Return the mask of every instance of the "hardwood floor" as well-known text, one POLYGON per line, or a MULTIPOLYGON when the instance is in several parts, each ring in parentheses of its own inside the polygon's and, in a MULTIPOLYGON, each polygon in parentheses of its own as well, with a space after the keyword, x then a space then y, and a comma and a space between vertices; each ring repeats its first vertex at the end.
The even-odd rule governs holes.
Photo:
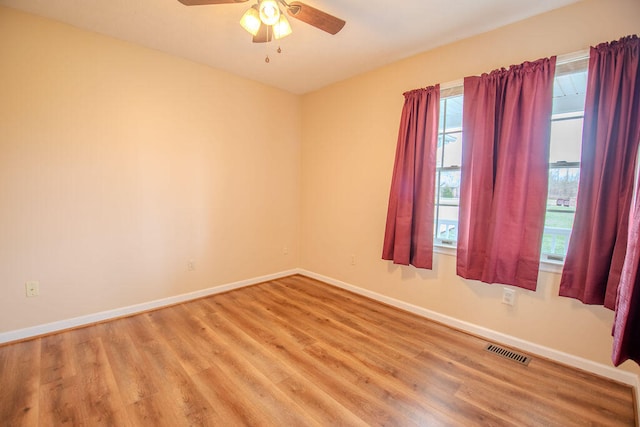
POLYGON ((115 321, 0 347, 0 426, 180 426, 184 425, 337 426, 393 425, 402 426, 479 425, 566 426, 605 425, 616 426, 635 425, 632 388, 535 357, 527 367, 485 351, 486 341, 302 276, 293 276, 115 321))

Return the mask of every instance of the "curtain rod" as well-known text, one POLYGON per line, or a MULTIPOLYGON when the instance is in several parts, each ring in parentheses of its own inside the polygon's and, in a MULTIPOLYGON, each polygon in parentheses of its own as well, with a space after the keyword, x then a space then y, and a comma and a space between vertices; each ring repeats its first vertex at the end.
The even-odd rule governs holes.
MULTIPOLYGON (((561 65, 581 60, 588 59, 590 50, 588 49, 584 49, 579 51, 558 55, 556 55, 556 65, 561 65)), ((440 84, 441 90, 447 90, 463 86, 464 82, 464 78, 440 84)))

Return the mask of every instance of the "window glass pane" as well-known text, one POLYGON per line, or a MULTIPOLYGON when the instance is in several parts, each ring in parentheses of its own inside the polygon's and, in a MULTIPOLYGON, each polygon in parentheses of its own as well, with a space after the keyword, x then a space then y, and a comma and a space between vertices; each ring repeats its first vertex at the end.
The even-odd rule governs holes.
POLYGON ((580 171, 579 167, 562 168, 554 167, 549 168, 549 183, 547 209, 563 207, 567 207, 566 202, 559 202, 559 200, 569 200, 569 205, 573 210, 575 207, 575 200, 577 195, 579 178, 580 171))
POLYGON ((443 167, 460 166, 461 164, 462 146, 462 132, 455 132, 457 133, 444 134, 444 157, 442 165, 443 167))
POLYGON ((437 241, 449 241, 453 243, 457 240, 460 181, 460 170, 441 170, 438 175, 439 177, 437 192, 436 220, 435 227, 435 237, 437 241))
MULTIPOLYGON (((565 259, 571 232, 571 227, 554 227, 545 225, 545 230, 542 242, 542 254, 547 256, 551 255, 551 259, 561 261, 565 259)), ((573 218, 573 214, 571 214, 571 223, 573 218)), ((551 215, 548 211, 547 216, 551 215)), ((569 216, 569 213, 564 215, 569 216)), ((561 215, 560 213, 555 215, 561 215)))
POLYGON ((573 223, 575 212, 546 211, 545 224, 542 245, 542 254, 547 255, 553 255, 556 259, 561 260, 565 258, 573 223))
POLYGON ((443 145, 444 147, 443 141, 444 135, 439 133, 438 138, 438 142, 436 156, 436 167, 439 167, 438 168, 442 166, 443 152, 443 145))
POLYGON ((587 78, 587 72, 586 70, 554 77, 553 111, 553 115, 579 112, 583 112, 585 102, 587 78))
POLYGON ((547 210, 545 218, 545 224, 542 247, 542 253, 546 255, 551 255, 559 259, 563 259, 566 254, 567 247, 575 215, 575 208, 579 177, 579 167, 563 168, 552 168, 549 171, 549 187, 547 203, 547 210))
POLYGON ((440 173, 439 189, 438 190, 440 204, 451 205, 459 205, 460 187, 460 170, 455 170, 451 171, 443 170, 440 173))
POLYGON ((458 130, 462 128, 462 94, 457 96, 453 96, 449 98, 442 98, 440 101, 440 120, 437 131, 441 133, 445 131, 458 130))
MULTIPOLYGON (((461 130, 462 126, 462 120, 463 96, 459 95, 454 97, 446 98, 446 127, 445 131, 454 131, 461 130)), ((441 112, 441 117, 443 116, 441 112)))
POLYGON ((435 225, 435 236, 438 241, 445 240, 454 244, 457 240, 458 228, 458 212, 459 208, 456 206, 439 206, 439 215, 435 225))
POLYGON ((583 117, 563 120, 554 120, 551 124, 550 157, 549 162, 554 163, 559 161, 576 162, 580 161, 582 138, 582 131, 583 117))

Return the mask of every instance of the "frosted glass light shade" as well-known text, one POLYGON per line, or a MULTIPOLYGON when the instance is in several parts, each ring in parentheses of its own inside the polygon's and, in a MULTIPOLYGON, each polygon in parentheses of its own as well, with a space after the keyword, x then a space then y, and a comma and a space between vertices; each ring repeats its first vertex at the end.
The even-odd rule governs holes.
POLYGON ((279 20, 281 14, 278 5, 277 1, 273 0, 264 0, 260 2, 259 9, 259 13, 260 19, 264 24, 269 25, 275 25, 279 20))
POLYGON ((289 35, 292 33, 292 29, 287 19, 284 14, 281 14, 279 19, 277 23, 273 27, 273 34, 276 39, 280 39, 289 35))
POLYGON ((257 5, 253 5, 252 7, 248 9, 242 17, 240 21, 240 25, 248 32, 254 36, 256 36, 259 30, 261 23, 260 15, 258 10, 257 5))

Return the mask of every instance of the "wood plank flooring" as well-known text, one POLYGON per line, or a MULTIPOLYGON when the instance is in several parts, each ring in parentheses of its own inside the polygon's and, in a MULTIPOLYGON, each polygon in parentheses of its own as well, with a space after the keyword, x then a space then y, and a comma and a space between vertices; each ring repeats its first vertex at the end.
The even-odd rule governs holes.
POLYGON ((240 425, 263 426, 456 426, 491 425, 536 426, 635 425, 632 388, 536 357, 527 367, 484 351, 485 341, 422 318, 301 276, 293 276, 139 315, 0 347, 0 426, 233 426, 240 425))

